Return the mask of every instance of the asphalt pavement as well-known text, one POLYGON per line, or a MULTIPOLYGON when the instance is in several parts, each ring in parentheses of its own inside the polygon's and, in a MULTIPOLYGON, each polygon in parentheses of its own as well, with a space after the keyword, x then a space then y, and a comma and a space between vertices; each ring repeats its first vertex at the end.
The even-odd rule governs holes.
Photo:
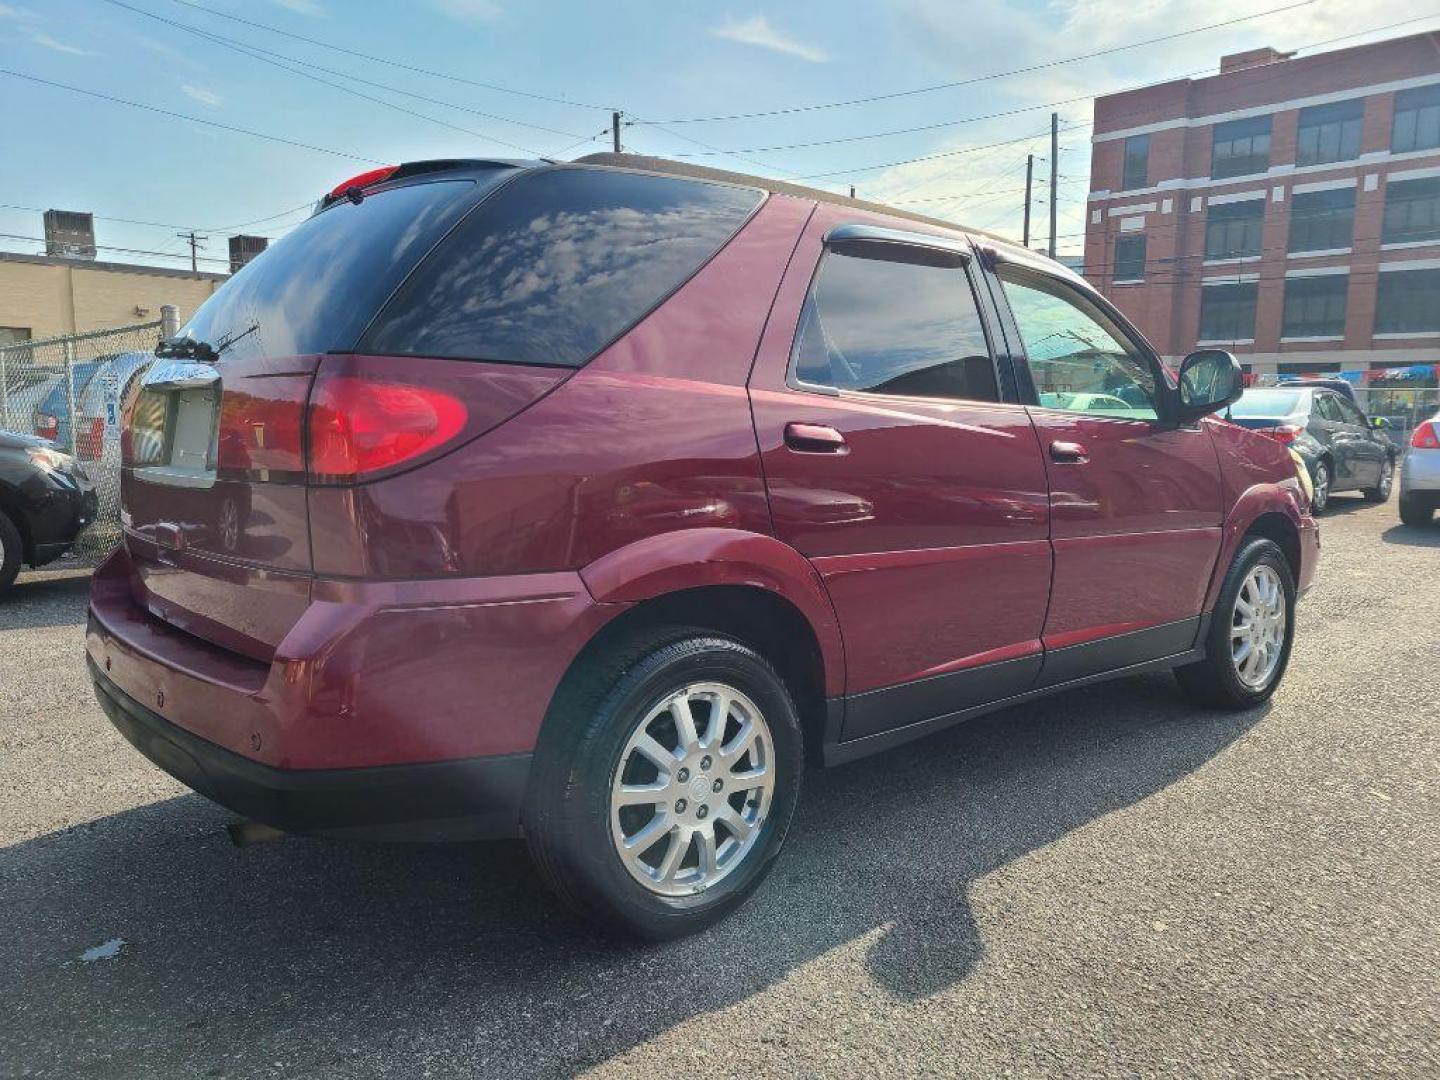
POLYGON ((1403 528, 1394 509, 1340 495, 1323 521, 1321 574, 1301 609, 1296 650, 1286 680, 1269 706, 1241 715, 1199 711, 1162 675, 1133 678, 1006 711, 876 758, 808 778, 796 824, 775 873, 737 917, 700 936, 656 948, 614 944, 579 925, 543 888, 519 844, 388 847, 294 838, 237 850, 222 830, 231 815, 159 774, 112 730, 93 701, 82 657, 86 579, 74 571, 27 573, 0 606, 0 1077, 331 1077, 668 1076, 1095 1075, 1440 1075, 1440 527, 1403 528))

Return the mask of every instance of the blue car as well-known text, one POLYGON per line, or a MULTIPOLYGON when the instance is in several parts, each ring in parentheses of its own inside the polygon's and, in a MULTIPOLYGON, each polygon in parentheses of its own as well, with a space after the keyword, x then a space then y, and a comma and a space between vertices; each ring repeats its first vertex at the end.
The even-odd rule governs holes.
MULTIPOLYGON (((54 383, 49 392, 35 408, 33 415, 33 430, 36 435, 67 448, 73 448, 68 411, 66 405, 66 384, 63 377, 54 383)), ((111 357, 103 356, 93 360, 77 362, 73 365, 72 374, 74 400, 78 409, 81 394, 97 372, 111 357)))

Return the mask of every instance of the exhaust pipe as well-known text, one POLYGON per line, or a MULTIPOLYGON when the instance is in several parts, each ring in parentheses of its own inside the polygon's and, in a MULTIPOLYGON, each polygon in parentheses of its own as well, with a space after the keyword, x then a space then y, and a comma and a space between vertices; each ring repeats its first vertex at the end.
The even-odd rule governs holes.
POLYGON ((256 821, 242 820, 227 824, 225 828, 232 843, 240 849, 256 844, 284 839, 287 834, 271 826, 256 821))

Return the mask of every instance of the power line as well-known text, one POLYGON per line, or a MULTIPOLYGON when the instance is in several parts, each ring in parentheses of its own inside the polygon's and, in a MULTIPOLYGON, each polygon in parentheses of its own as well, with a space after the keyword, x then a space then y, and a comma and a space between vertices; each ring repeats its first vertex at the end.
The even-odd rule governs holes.
POLYGON ((181 120, 290 146, 373 164, 386 164, 378 159, 273 135, 186 114, 143 103, 8 69, 0 68, 0 74, 11 77, 130 107, 181 120))
MULTIPOLYGON (((165 252, 156 250, 140 249, 111 245, 94 245, 99 250, 154 257, 191 260, 192 256, 188 253, 165 252)), ((44 238, 20 234, 0 233, 0 239, 47 244, 44 238)), ((208 256, 197 256, 196 261, 228 264, 228 259, 208 256)), ((198 241, 205 237, 197 237, 198 241)))
MULTIPOLYGON (((256 59, 266 57, 311 69, 400 95, 498 121, 583 141, 587 138, 570 131, 535 124, 469 107, 458 103, 415 93, 392 85, 368 79, 263 48, 241 40, 204 30, 179 21, 170 19, 132 5, 122 0, 104 0, 111 4, 220 45, 242 50, 256 59)), ((507 143, 501 143, 532 154, 537 151, 507 143)))
POLYGON ((346 48, 320 39, 309 37, 270 25, 206 7, 191 0, 173 0, 173 2, 217 18, 221 18, 354 57, 437 78, 520 97, 576 107, 610 111, 612 107, 577 101, 476 80, 346 48))
MULTIPOLYGON (((1048 128, 1043 131, 1005 140, 926 155, 871 165, 855 167, 827 172, 793 176, 788 179, 812 179, 885 169, 901 165, 933 160, 940 160, 1001 146, 1005 146, 1030 141, 1049 134, 1048 128)), ((1086 125, 1082 124, 1060 129, 1063 131, 1069 131, 1086 125)))
POLYGON ((883 94, 804 106, 794 106, 762 111, 716 116, 679 118, 655 123, 682 124, 745 120, 831 109, 919 95, 1042 70, 1155 44, 1307 6, 1316 0, 1300 0, 1300 2, 1186 30, 1065 58, 968 78, 961 80, 883 94))
MULTIPOLYGON (((259 224, 292 214, 300 210, 311 210, 314 205, 314 199, 300 205, 278 213, 232 225, 215 227, 202 227, 172 222, 162 222, 96 214, 91 215, 96 221, 107 221, 140 226, 167 229, 204 231, 222 233, 229 232, 255 224, 259 224)), ((42 213, 47 212, 45 208, 16 204, 0 203, 0 209, 42 213)))

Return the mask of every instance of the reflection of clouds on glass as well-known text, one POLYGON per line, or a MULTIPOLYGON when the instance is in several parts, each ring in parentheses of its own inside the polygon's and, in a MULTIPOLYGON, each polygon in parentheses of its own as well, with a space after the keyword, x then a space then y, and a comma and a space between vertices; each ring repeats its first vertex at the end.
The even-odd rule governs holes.
POLYGON ((607 176, 568 170, 536 176, 508 188, 461 227, 414 277, 366 346, 375 351, 566 364, 580 364, 690 275, 723 244, 755 206, 755 192, 653 177, 607 176))

